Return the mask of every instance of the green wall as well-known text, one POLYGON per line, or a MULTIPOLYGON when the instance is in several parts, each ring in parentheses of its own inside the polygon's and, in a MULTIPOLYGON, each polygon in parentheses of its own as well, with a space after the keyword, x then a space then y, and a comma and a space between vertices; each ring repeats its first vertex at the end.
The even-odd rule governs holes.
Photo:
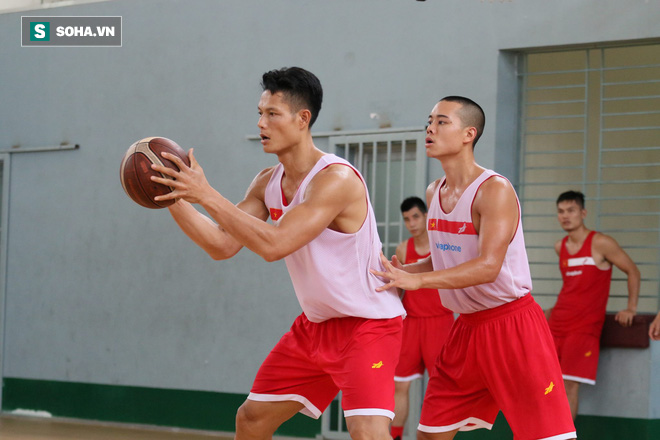
MULTIPOLYGON (((69 382, 5 378, 3 382, 3 412, 10 412, 18 409, 49 412, 53 417, 60 417, 99 421, 175 427, 224 432, 234 432, 234 420, 236 411, 247 395, 213 392, 75 383, 69 382)), ((583 439, 618 440, 622 439, 651 440, 660 438, 660 420, 607 417, 580 415, 576 423, 578 437, 583 439)), ((280 427, 276 435, 296 437, 313 438, 321 433, 321 422, 299 414, 280 427)), ((458 434, 456 440, 510 440, 514 436, 501 413, 491 431, 482 429, 458 434)))
MULTIPOLYGON (((60 417, 99 421, 150 425, 227 432, 235 432, 235 413, 247 396, 238 394, 214 392, 89 384, 55 381, 4 378, 2 411, 10 412, 18 409, 49 412, 53 417, 60 417)), ((276 434, 284 436, 315 437, 321 430, 320 421, 298 414, 280 427, 276 434)))

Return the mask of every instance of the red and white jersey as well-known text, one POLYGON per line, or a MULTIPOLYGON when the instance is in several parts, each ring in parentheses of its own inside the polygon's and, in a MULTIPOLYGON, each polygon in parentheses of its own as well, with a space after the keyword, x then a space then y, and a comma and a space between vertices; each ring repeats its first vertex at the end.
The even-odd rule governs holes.
MULTIPOLYGON (((445 184, 445 178, 438 186, 434 194, 429 207, 427 228, 434 270, 448 269, 478 257, 478 235, 472 220, 472 208, 475 197, 480 187, 487 179, 499 175, 490 170, 486 170, 468 186, 451 212, 446 214, 443 210, 440 190, 445 184)), ((518 202, 518 225, 514 236, 508 247, 499 275, 494 282, 458 289, 439 289, 442 305, 457 313, 471 313, 494 308, 523 297, 531 291, 532 284, 520 217, 520 208, 518 202)))
MULTIPOLYGON (((297 297, 304 313, 311 322, 320 322, 330 319, 350 316, 372 319, 387 319, 406 315, 396 289, 380 292, 375 289, 385 284, 383 280, 370 273, 369 269, 384 270, 379 257, 381 252, 382 245, 378 235, 376 221, 367 192, 366 200, 369 209, 364 222, 357 233, 342 233, 327 228, 317 237, 309 243, 285 258, 286 263, 297 297)), ((291 209, 301 203, 308 185, 318 172, 333 164, 340 164, 351 167, 364 184, 364 180, 357 170, 347 161, 334 155, 327 154, 321 157, 300 185, 293 199, 287 203, 284 196, 281 185, 284 169, 281 163, 276 166, 265 191, 265 202, 274 225, 291 209)))
MULTIPOLYGON (((419 289, 412 291, 406 291, 402 299, 402 303, 409 317, 424 317, 439 316, 453 313, 443 306, 440 299, 439 293, 437 289, 419 289)), ((407 242, 405 264, 409 264, 414 263, 429 256, 431 254, 419 255, 416 250, 414 244, 414 238, 411 237, 407 242)))
POLYGON ((598 268, 592 256, 592 240, 597 231, 591 231, 578 252, 572 255, 566 248, 567 236, 562 240, 559 261, 559 265, 563 281, 563 285, 551 314, 549 324, 553 334, 562 335, 583 331, 596 336, 600 336, 605 317, 610 288, 612 272, 612 267, 603 270, 598 268))

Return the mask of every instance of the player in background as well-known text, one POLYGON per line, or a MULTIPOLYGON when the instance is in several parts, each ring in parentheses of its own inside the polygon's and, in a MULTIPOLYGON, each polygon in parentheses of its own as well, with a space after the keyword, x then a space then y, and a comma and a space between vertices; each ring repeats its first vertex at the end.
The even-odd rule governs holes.
POLYGON ((615 318, 623 327, 630 326, 637 310, 640 285, 640 273, 634 262, 612 237, 589 229, 583 224, 587 214, 583 193, 575 191, 568 191, 559 195, 556 203, 559 224, 568 234, 555 243, 555 250, 559 258, 559 267, 562 275, 563 285, 554 307, 546 312, 555 342, 573 418, 577 418, 580 383, 595 385, 599 356, 600 339, 605 317, 613 266, 615 266, 627 275, 628 300, 627 309, 618 312, 615 318))
POLYGON ((407 290, 438 288, 444 306, 459 314, 436 364, 437 370, 428 383, 418 430, 418 440, 452 439, 458 431, 492 427, 499 411, 503 411, 516 439, 574 439, 576 435, 552 338, 543 311, 531 296, 531 279, 524 241, 517 195, 507 179, 476 164, 473 148, 484 130, 485 118, 482 108, 469 98, 450 96, 438 101, 429 115, 425 144, 427 156, 439 160, 446 176, 431 183, 427 189, 428 223, 431 257, 416 263, 404 266, 381 257, 387 271, 375 273, 392 281, 382 288, 396 287, 407 290))
POLYGON ((276 155, 279 163, 260 172, 249 187, 244 199, 235 205, 210 186, 191 148, 189 152, 190 168, 172 155, 164 153, 164 157, 175 162, 181 172, 154 165, 155 170, 173 177, 175 181, 158 178, 154 181, 175 187, 173 192, 157 199, 178 199, 169 209, 179 227, 215 260, 229 259, 245 246, 269 262, 284 258, 303 312, 270 353, 259 370, 248 398, 238 410, 236 424, 236 439, 270 439, 279 426, 299 411, 317 419, 341 389, 343 410, 351 437, 360 440, 389 440, 389 425, 394 413, 394 370, 398 360, 404 311, 395 287, 375 291, 385 282, 370 273, 370 269, 383 269, 379 257, 381 245, 365 182, 355 168, 337 156, 326 154, 315 147, 310 130, 321 108, 322 88, 317 77, 304 69, 293 67, 267 72, 262 77, 263 92, 258 104, 260 136, 264 151, 276 155), (211 218, 198 211, 192 204, 200 204, 211 218), (265 222, 270 217, 273 224, 265 222))
MULTIPOLYGON (((403 334, 401 352, 398 365, 395 371, 395 416, 392 422, 391 433, 394 440, 400 440, 409 414, 409 390, 413 381, 423 377, 425 370, 431 375, 438 355, 448 335, 454 320, 453 313, 442 305, 437 289, 421 289, 413 291, 405 291, 402 300, 407 316, 403 324, 403 334)), ((401 203, 400 208, 405 226, 411 237, 398 245, 395 252, 396 258, 405 264, 414 263, 430 255, 429 242, 426 226, 427 216, 427 206, 420 197, 408 197, 401 203)))

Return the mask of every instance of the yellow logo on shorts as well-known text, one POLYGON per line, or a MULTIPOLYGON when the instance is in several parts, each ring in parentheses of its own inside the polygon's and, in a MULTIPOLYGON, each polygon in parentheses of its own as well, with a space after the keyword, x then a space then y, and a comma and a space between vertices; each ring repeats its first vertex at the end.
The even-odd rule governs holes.
POLYGON ((553 391, 554 385, 554 384, 552 381, 549 386, 545 389, 545 395, 546 395, 553 391))
POLYGON ((377 362, 379 363, 374 363, 372 366, 372 368, 377 369, 377 368, 381 368, 383 366, 383 362, 381 361, 377 362))
POLYGON ((590 357, 592 355, 592 351, 587 351, 589 352, 586 352, 584 356, 586 357, 590 357))

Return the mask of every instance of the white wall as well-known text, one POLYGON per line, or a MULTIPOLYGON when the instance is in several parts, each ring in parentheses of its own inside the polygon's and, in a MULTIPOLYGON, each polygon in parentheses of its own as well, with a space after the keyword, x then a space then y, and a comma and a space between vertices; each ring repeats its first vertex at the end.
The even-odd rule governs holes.
POLYGON ((660 390, 659 386, 660 368, 659 356, 660 348, 660 343, 651 341, 651 347, 647 349, 637 349, 605 348, 601 350, 596 386, 584 384, 580 386, 579 414, 642 419, 648 418, 655 419, 660 418, 660 390))

